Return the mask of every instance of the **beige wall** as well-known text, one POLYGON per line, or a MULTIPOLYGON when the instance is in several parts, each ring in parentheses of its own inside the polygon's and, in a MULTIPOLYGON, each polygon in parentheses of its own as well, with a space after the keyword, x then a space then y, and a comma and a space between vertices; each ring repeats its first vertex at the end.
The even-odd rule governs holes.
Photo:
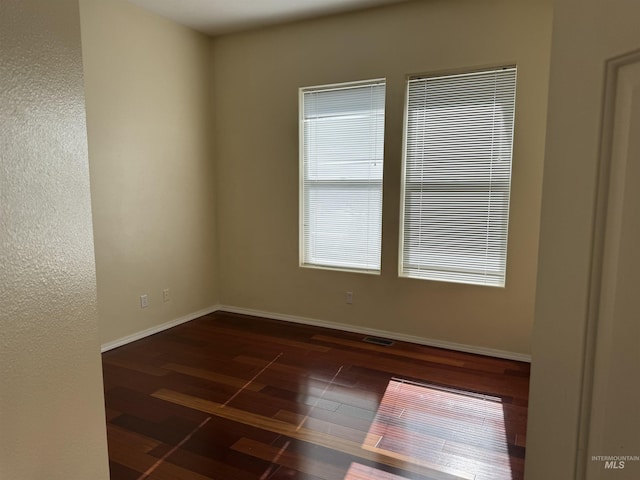
POLYGON ((551 6, 547 1, 468 0, 416 2, 222 37, 213 41, 214 95, 216 102, 216 159, 220 185, 217 193, 221 283, 220 300, 225 305, 305 317, 524 354, 529 354, 534 304, 539 216, 544 145, 551 6), (512 64, 519 66, 507 287, 503 289, 403 279, 397 277, 401 151, 405 74, 512 64), (382 275, 378 276, 299 268, 298 263, 298 87, 380 77, 387 77, 387 109, 384 193, 382 275), (345 305, 345 291, 354 292, 354 305, 345 305))
MULTIPOLYGON (((550 84, 547 149, 545 164, 538 289, 532 351, 533 355, 527 445, 527 479, 639 478, 640 462, 628 462, 623 470, 604 470, 603 462, 590 462, 590 455, 640 455, 640 422, 636 405, 627 404, 638 397, 637 367, 638 329, 637 282, 634 288, 636 301, 615 303, 616 315, 635 326, 620 329, 624 324, 591 324, 598 334, 597 347, 606 346, 596 354, 596 371, 610 363, 612 367, 596 380, 594 401, 595 417, 607 425, 588 425, 589 409, 584 410, 581 424, 581 401, 587 407, 591 400, 589 391, 582 397, 582 380, 585 367, 587 382, 592 376, 590 359, 585 360, 585 338, 589 318, 598 319, 597 308, 589 313, 589 304, 597 306, 598 292, 590 297, 590 282, 603 98, 606 60, 640 49, 640 33, 637 20, 640 16, 640 4, 635 0, 604 2, 597 0, 555 0, 555 6, 550 84), (615 368, 612 351, 625 356, 622 368, 615 368), (584 443, 591 429, 590 443, 584 443), (583 457, 576 461, 579 450, 583 457)), ((615 287, 607 293, 607 298, 629 295, 629 280, 634 278, 629 272, 617 271, 615 265, 609 275, 620 276, 617 282, 628 290, 616 292, 615 287)), ((637 219, 638 203, 625 206, 631 217, 637 219)), ((637 263, 637 243, 629 260, 637 263)), ((635 170, 638 158, 630 153, 635 170)))
POLYGON ((214 177, 212 150, 213 129, 210 104, 209 53, 210 41, 207 37, 140 9, 123 0, 80 0, 93 211, 101 340, 103 344, 182 317, 217 304, 214 177), (150 307, 141 310, 139 296, 148 293, 150 307), (163 303, 162 290, 170 288, 170 302, 163 303))
POLYGON ((0 478, 22 480, 108 479, 108 473, 102 380, 97 329, 96 286, 89 186, 78 6, 76 0, 2 0, 0 6, 0 213, 0 478))

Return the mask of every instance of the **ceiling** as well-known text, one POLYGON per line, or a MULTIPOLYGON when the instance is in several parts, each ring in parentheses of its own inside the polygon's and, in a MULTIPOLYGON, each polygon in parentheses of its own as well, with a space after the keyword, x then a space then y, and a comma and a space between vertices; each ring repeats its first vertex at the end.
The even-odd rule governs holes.
POLYGON ((210 35, 219 35, 279 23, 356 10, 382 5, 402 2, 407 0, 128 0, 132 3, 181 24, 210 35))

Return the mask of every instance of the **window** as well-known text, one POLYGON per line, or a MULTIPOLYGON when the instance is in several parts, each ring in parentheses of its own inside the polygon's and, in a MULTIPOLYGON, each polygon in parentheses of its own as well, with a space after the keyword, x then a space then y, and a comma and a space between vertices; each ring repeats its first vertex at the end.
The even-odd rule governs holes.
POLYGON ((375 273, 380 271, 382 216, 382 196, 385 96, 385 80, 371 81, 300 89, 301 207, 300 258, 301 266, 354 270, 375 273))
POLYGON ((405 127, 405 148, 403 162, 402 222, 400 245, 400 275, 406 277, 495 286, 505 286, 507 239, 515 102, 516 71, 514 67, 456 75, 410 78, 408 82, 405 127))

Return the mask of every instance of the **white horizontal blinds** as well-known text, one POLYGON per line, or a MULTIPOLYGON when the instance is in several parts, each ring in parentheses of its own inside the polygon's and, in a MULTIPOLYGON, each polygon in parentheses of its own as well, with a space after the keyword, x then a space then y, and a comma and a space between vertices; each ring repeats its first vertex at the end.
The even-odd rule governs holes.
POLYGON ((375 81, 364 84, 352 84, 328 88, 302 90, 303 128, 302 137, 302 200, 303 204, 302 235, 302 265, 374 271, 380 271, 382 216, 382 195, 385 93, 385 81, 375 81))
POLYGON ((508 221, 515 100, 516 67, 459 75, 409 79, 408 87, 404 176, 403 227, 401 249, 401 276, 495 286, 504 286, 506 266, 508 221))

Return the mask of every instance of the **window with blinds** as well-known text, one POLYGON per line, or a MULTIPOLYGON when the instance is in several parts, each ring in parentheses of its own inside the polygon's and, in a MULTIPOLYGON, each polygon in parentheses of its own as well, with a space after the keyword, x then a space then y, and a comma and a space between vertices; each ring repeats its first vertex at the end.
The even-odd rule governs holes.
POLYGON ((516 67, 456 75, 410 78, 408 82, 405 127, 405 148, 403 161, 402 220, 400 247, 400 276, 443 281, 494 286, 505 286, 510 189, 516 86, 516 67))
POLYGON ((300 89, 300 170, 301 174, 300 211, 300 261, 302 266, 354 270, 375 273, 380 272, 382 221, 382 192, 385 106, 385 80, 371 81, 300 89))

